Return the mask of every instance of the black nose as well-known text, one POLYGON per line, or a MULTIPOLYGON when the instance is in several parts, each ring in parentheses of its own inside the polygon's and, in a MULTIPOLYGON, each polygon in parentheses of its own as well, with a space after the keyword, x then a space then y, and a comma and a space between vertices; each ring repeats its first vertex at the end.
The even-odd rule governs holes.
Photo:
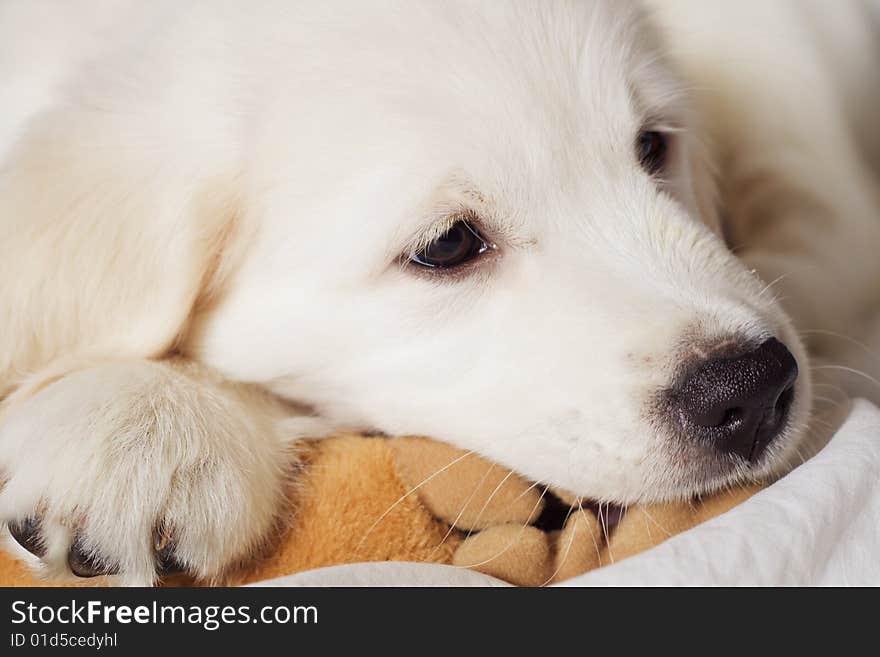
POLYGON ((679 412, 687 432, 721 452, 736 454, 748 461, 755 462, 785 425, 794 395, 794 383, 798 374, 797 363, 787 347, 776 339, 769 339, 751 352, 731 358, 720 358, 709 360, 685 380, 673 397, 675 406, 679 412))

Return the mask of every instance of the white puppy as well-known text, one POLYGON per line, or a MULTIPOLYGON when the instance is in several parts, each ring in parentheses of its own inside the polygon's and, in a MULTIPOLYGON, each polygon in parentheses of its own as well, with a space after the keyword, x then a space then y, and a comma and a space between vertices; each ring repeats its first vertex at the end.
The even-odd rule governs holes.
POLYGON ((534 479, 592 499, 623 504, 685 497, 786 470, 810 451, 811 406, 829 390, 812 387, 807 351, 794 326, 809 331, 811 356, 841 367, 834 345, 866 340, 880 296, 880 211, 871 165, 880 162, 877 22, 865 4, 795 1, 719 3, 661 0, 653 10, 618 1, 463 2, 115 1, 7 0, 0 5, 0 470, 0 517, 48 575, 116 573, 123 584, 149 584, 170 565, 216 580, 270 536, 295 469, 295 439, 343 426, 433 436, 485 455, 534 479))

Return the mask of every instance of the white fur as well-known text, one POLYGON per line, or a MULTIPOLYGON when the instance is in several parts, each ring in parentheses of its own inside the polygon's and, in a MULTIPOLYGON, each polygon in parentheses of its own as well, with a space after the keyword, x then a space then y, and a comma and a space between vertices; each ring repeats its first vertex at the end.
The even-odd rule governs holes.
MULTIPOLYGON (((817 2, 723 3, 658 0, 650 12, 619 2, 149 2, 97 3, 92 13, 51 0, 8 0, 0 6, 0 69, 20 71, 0 87, 0 101, 11 110, 0 125, 0 378, 0 465, 8 481, 0 496, 0 522, 38 511, 46 518, 49 572, 61 573, 73 530, 87 535, 89 549, 119 565, 125 582, 152 582, 150 535, 159 522, 172 525, 185 563, 205 578, 218 576, 266 537, 280 502, 288 444, 304 431, 284 424, 288 410, 252 388, 310 405, 330 424, 430 435, 479 452, 539 480, 591 498, 627 503, 685 496, 785 469, 803 446, 813 395, 806 351, 776 296, 802 329, 845 332, 872 322, 880 278, 878 199, 869 163, 880 160, 865 104, 880 108, 875 89, 860 83, 876 64, 876 42, 857 2, 838 7, 826 21, 817 2), (759 470, 710 472, 699 463, 683 463, 644 408, 690 351, 735 333, 755 340, 776 335, 792 349, 801 366, 790 428, 759 470), (499 252, 471 276, 441 282, 411 273, 398 262, 405 250, 463 206, 478 213, 499 252), (671 170, 660 184, 639 168, 632 143, 647 118, 677 127, 671 170), (718 194, 737 257, 721 241, 718 194), (15 64, 40 55, 32 76, 15 64)), ((814 332, 815 356, 835 359, 834 340, 814 332)))

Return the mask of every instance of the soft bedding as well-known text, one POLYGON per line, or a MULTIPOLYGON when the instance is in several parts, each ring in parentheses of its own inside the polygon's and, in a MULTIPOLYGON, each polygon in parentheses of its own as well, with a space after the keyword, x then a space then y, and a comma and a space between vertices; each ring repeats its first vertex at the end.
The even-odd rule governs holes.
MULTIPOLYGON (((855 400, 844 423, 821 452, 785 477, 728 512, 676 536, 643 553, 563 582, 561 586, 646 585, 880 585, 880 409, 865 400, 855 400)), ((319 569, 260 583, 264 585, 359 586, 382 585, 466 586, 503 585, 498 579, 448 566, 394 562, 349 565, 319 569)))

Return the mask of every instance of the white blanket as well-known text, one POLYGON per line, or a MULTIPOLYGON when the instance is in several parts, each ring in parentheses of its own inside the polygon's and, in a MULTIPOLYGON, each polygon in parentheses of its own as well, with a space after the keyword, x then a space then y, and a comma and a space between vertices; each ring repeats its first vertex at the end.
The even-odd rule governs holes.
MULTIPOLYGON (((561 586, 638 585, 880 585, 880 409, 859 399, 839 431, 817 456, 736 508, 639 555, 564 582, 561 586)), ((494 578, 447 566, 389 562, 325 568, 265 582, 269 585, 439 586, 504 585, 494 578)))

